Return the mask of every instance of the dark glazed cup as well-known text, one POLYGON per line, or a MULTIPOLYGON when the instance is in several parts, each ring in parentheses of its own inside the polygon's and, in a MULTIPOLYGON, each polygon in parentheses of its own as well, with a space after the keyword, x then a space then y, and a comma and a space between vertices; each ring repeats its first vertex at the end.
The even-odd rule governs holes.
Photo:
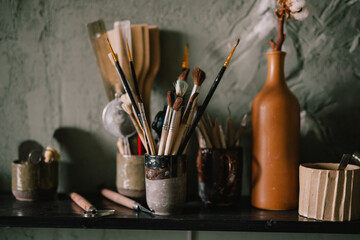
POLYGON ((186 199, 186 156, 161 156, 145 155, 145 174, 146 196, 146 200, 149 207, 156 215, 169 215, 181 213, 183 207, 186 199))
POLYGON ((207 206, 228 206, 234 204, 241 192, 242 164, 242 149, 240 148, 230 150, 214 149, 200 149, 198 153, 197 162, 199 195, 203 203, 207 206))

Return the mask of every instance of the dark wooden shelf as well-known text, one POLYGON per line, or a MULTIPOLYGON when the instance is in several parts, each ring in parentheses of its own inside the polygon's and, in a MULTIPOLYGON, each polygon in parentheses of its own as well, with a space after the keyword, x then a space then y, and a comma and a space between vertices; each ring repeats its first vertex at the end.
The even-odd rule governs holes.
POLYGON ((205 231, 228 231, 273 232, 322 233, 343 233, 360 234, 360 220, 348 222, 324 222, 312 220, 299 216, 296 210, 288 211, 266 211, 253 208, 250 206, 248 198, 243 198, 238 206, 233 208, 213 209, 207 209, 202 207, 200 202, 189 202, 185 208, 183 214, 171 216, 152 216, 145 213, 139 213, 123 207, 98 196, 83 195, 99 209, 116 209, 116 214, 112 216, 93 218, 86 218, 82 217, 83 211, 64 194, 59 194, 55 200, 34 202, 24 202, 18 201, 9 193, 0 193, 0 227, 25 227, 48 228, 82 228, 105 229, 140 229, 163 230, 182 230, 205 231))

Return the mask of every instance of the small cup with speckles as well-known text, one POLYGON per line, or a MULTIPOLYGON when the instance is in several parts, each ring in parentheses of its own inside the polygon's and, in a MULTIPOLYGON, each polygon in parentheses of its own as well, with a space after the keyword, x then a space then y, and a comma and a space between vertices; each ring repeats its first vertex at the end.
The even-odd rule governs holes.
POLYGON ((182 155, 180 156, 176 155, 170 156, 161 156, 145 155, 145 174, 146 196, 146 200, 149 207, 156 215, 172 215, 181 213, 185 204, 186 196, 186 156, 182 155))

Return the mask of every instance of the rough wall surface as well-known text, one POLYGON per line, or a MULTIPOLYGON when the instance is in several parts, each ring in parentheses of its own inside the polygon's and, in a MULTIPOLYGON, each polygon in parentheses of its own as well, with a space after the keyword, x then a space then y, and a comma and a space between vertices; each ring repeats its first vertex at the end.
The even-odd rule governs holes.
MULTIPOLYGON (((107 101, 99 73, 84 24, 103 18, 109 30, 114 20, 130 19, 132 23, 145 23, 159 25, 161 32, 161 68, 153 86, 152 97, 152 114, 162 108, 166 92, 178 76, 184 43, 190 43, 190 67, 198 66, 206 72, 208 77, 202 89, 208 89, 229 52, 229 45, 241 36, 241 42, 223 79, 208 108, 209 113, 225 121, 229 103, 235 121, 239 122, 243 114, 250 111, 251 101, 264 84, 267 68, 266 51, 270 50, 268 40, 276 37, 276 20, 273 13, 276 1, 190 0, 177 1, 155 0, 136 0, 47 1, 41 0, 19 1, 0 0, 0 156, 0 190, 10 190, 11 174, 11 162, 17 158, 17 147, 20 142, 27 139, 33 139, 44 145, 51 144, 58 147, 62 154, 60 191, 79 190, 93 192, 95 186, 102 184, 113 186, 115 182, 115 140, 104 129, 101 122, 101 112, 107 101), (52 138, 54 133, 61 137, 60 142, 52 138)), ((301 133, 301 162, 337 161, 342 153, 360 150, 360 49, 359 45, 360 31, 360 2, 356 0, 331 0, 325 1, 308 1, 310 16, 303 22, 291 21, 286 23, 285 30, 287 37, 282 50, 287 52, 285 68, 287 83, 300 101, 302 110, 301 133)), ((249 127, 243 141, 246 157, 245 162, 243 194, 249 194, 249 172, 251 132, 249 127)), ((189 155, 190 163, 195 163, 194 148, 189 155)))
MULTIPOLYGON (((0 189, 10 190, 10 162, 17 158, 17 145, 25 139, 33 139, 44 145, 60 143, 52 138, 56 131, 66 146, 60 146, 63 155, 62 166, 63 179, 59 190, 65 190, 81 188, 88 192, 96 184, 111 184, 115 177, 109 173, 114 167, 115 140, 105 131, 101 123, 101 112, 107 101, 85 27, 86 23, 102 18, 110 30, 113 20, 130 19, 132 23, 145 23, 158 25, 161 29, 162 65, 153 87, 152 112, 155 113, 162 108, 166 92, 177 77, 182 56, 183 46, 187 41, 190 45, 190 67, 200 66, 208 75, 203 88, 208 90, 229 51, 229 46, 237 37, 241 37, 241 42, 226 74, 208 108, 210 113, 224 121, 228 113, 227 108, 229 104, 235 120, 239 122, 242 115, 250 111, 251 101, 264 84, 267 66, 266 53, 269 49, 268 40, 276 36, 276 20, 273 14, 275 1, 262 0, 254 1, 194 1, 186 0, 181 2, 152 0, 148 1, 0 1, 0 70, 1 74, 0 89, 0 144, 1 148, 0 175, 0 189)), ((317 161, 336 161, 340 154, 360 149, 360 93, 360 55, 359 40, 360 36, 359 1, 334 1, 308 1, 310 16, 303 22, 290 21, 286 23, 285 31, 287 36, 283 49, 286 53, 286 76, 288 84, 300 101, 302 109, 302 132, 301 159, 306 162, 317 161)), ((250 155, 250 128, 244 140, 245 154, 250 155)), ((250 191, 245 182, 245 195, 250 191)), ((246 170, 244 180, 249 174, 246 170)))

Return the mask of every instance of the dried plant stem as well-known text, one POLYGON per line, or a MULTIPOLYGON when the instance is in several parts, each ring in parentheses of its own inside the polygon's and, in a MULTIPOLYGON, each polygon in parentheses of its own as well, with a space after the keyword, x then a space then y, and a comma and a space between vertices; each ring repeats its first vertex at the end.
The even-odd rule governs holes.
POLYGON ((281 51, 281 48, 283 43, 285 39, 285 35, 283 31, 284 26, 285 14, 281 14, 278 18, 278 30, 277 41, 276 43, 272 40, 269 42, 271 46, 273 51, 281 51))

